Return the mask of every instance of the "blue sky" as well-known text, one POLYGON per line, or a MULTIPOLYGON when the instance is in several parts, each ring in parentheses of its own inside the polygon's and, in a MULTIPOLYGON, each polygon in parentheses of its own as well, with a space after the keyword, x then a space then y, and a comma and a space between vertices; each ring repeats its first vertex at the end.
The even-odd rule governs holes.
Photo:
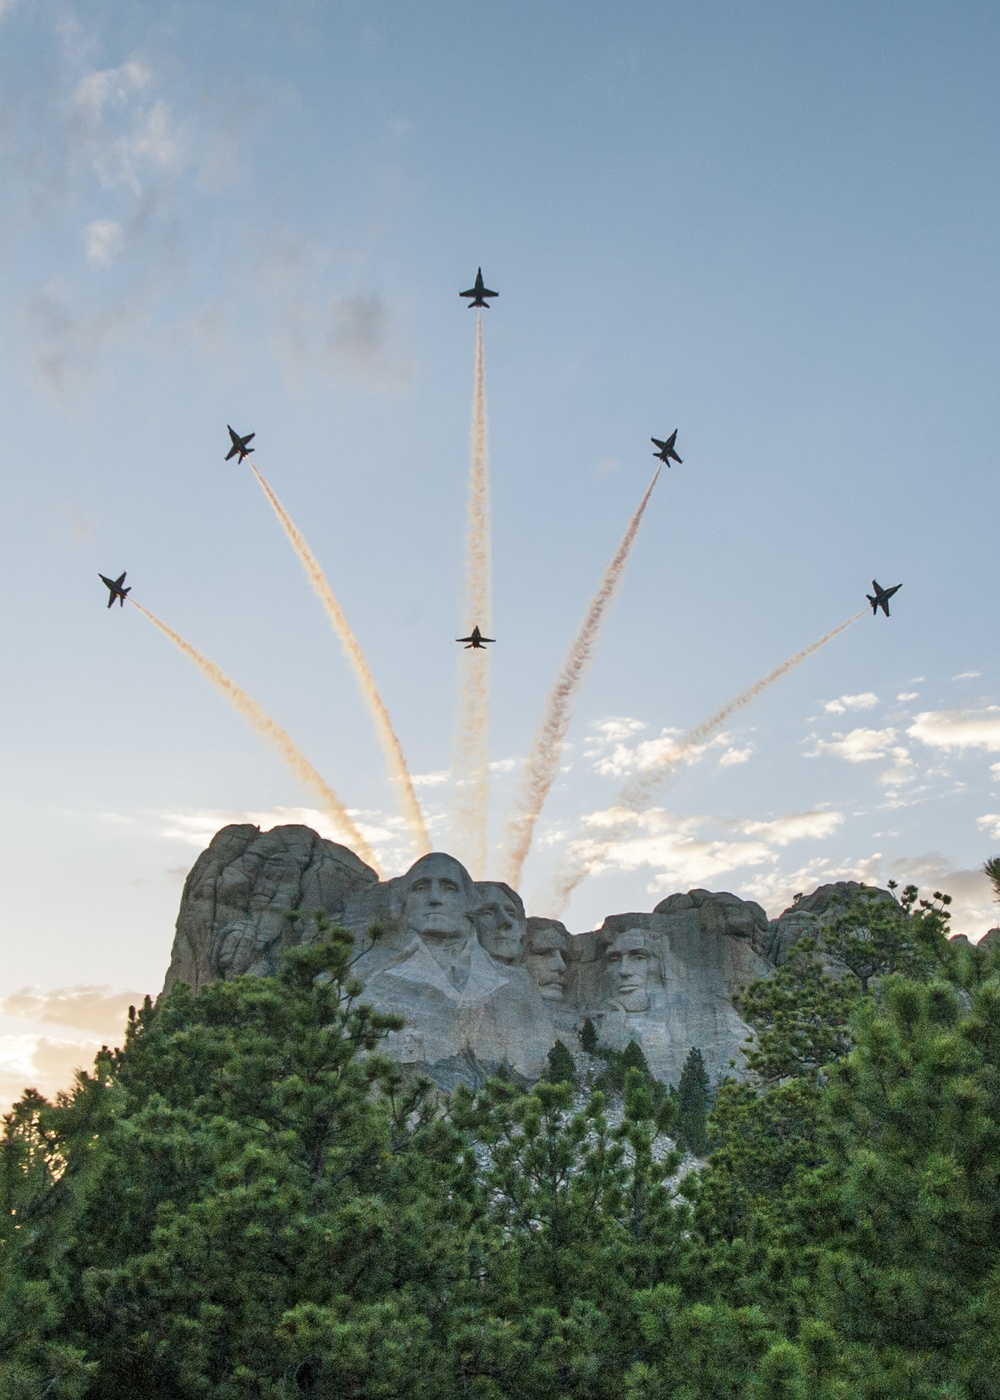
POLYGON ((4 450, 3 730, 4 968, 0 983, 0 1092, 55 1084, 93 1039, 114 1038, 129 996, 160 988, 184 871, 223 820, 308 820, 310 800, 257 737, 133 609, 107 614, 96 574, 128 571, 136 597, 221 665, 282 723, 361 819, 393 872, 410 860, 379 750, 340 651, 252 477, 224 461, 226 423, 257 434, 257 460, 321 559, 385 694, 439 844, 448 845, 448 768, 454 705, 475 319, 456 297, 480 265, 500 295, 485 324, 494 532, 494 843, 549 685, 653 467, 649 437, 678 429, 683 464, 659 481, 579 709, 523 885, 536 908, 559 865, 596 838, 619 789, 665 732, 683 731, 861 607, 871 578, 904 583, 889 620, 865 617, 734 719, 575 895, 567 920, 575 930, 697 884, 757 897, 776 914, 795 891, 849 873, 950 890, 960 926, 977 937, 995 918, 978 866, 1000 846, 1000 678, 996 668, 998 54, 1000 16, 990 4, 435 3, 62 4, 16 0, 0 6, 0 166, 6 198, 0 238, 0 412, 4 450))

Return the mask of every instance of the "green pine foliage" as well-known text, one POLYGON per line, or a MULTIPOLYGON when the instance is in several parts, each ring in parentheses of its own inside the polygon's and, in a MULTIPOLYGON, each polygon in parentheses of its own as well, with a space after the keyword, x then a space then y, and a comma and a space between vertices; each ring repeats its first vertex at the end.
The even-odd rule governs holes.
POLYGON ((599 1048, 599 1040, 597 1031, 593 1021, 590 1017, 586 1017, 583 1022, 578 1035, 581 1048, 588 1055, 597 1055, 599 1048))
POLYGON ((182 986, 130 1016, 125 1042, 52 1104, 29 1092, 6 1118, 0 1149, 0 1400, 163 1398, 397 1400, 1000 1400, 1000 969, 997 952, 946 945, 943 899, 922 906, 907 890, 898 902, 861 900, 839 911, 821 948, 803 944, 776 975, 745 990, 741 1004, 753 1032, 748 1079, 722 1083, 712 1104, 702 1054, 693 1048, 675 1092, 653 1079, 637 1044, 617 1051, 581 1044, 602 1063, 601 1085, 581 1093, 568 1047, 553 1046, 548 1080, 526 1091, 508 1074, 450 1096, 407 1078, 379 1050, 396 1021, 364 1007, 345 932, 321 926, 319 942, 287 953, 278 977, 211 984, 196 995, 182 986), (671 1139, 708 1159, 682 1179, 671 1139))
POLYGON ((707 1122, 710 1104, 710 1082, 701 1051, 693 1046, 685 1061, 677 1088, 675 1138, 681 1148, 699 1157, 705 1156, 708 1146, 707 1122))
POLYGON ((548 1053, 548 1077, 551 1082, 556 1084, 563 1083, 575 1084, 577 1072, 575 1062, 569 1050, 561 1040, 557 1040, 548 1053))

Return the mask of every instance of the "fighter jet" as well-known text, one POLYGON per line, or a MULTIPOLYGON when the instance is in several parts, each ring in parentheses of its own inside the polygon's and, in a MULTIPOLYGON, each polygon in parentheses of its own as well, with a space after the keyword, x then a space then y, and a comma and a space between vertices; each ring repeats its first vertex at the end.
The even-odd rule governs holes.
POLYGON ((481 268, 477 272, 474 288, 458 293, 462 297, 472 298, 469 303, 470 308, 475 307, 489 308, 485 298, 493 298, 498 296, 497 292, 486 289, 483 280, 481 268))
POLYGON ((109 588, 108 608, 112 607, 117 598, 123 608, 126 596, 131 590, 131 586, 127 587, 122 586, 126 577, 126 571, 116 580, 112 580, 99 573, 102 582, 109 588))
POLYGON ((233 456, 237 455, 240 463, 255 450, 246 445, 256 436, 253 432, 241 438, 231 427, 227 425, 232 443, 231 449, 224 460, 229 461, 233 456))
POLYGON ((876 596, 866 595, 868 601, 872 606, 873 615, 877 615, 877 611, 880 606, 886 616, 890 616, 888 602, 892 595, 903 585, 897 585, 884 589, 873 578, 872 583, 876 596))
POLYGON ((477 624, 473 629, 472 634, 466 638, 454 639, 458 642, 467 644, 464 649, 485 649, 485 644, 495 642, 496 639, 492 639, 487 637, 483 637, 477 624))
POLYGON ((669 467, 671 458, 680 464, 683 460, 673 451, 678 429, 674 431, 664 442, 654 438, 650 439, 659 450, 653 454, 669 467))

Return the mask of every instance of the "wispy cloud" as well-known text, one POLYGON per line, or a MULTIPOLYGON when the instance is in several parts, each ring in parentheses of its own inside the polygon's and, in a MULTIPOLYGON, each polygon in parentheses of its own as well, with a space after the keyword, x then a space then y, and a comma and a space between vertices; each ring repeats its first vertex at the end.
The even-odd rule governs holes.
MULTIPOLYGON (((588 736, 589 747, 584 750, 584 756, 590 759, 593 771, 604 777, 619 778, 656 767, 664 757, 676 749, 684 733, 679 728, 663 728, 657 738, 630 743, 630 739, 647 727, 639 721, 605 721, 606 729, 603 736, 599 731, 588 736)), ((731 733, 720 732, 704 743, 691 745, 678 761, 685 766, 693 766, 712 750, 730 749, 735 756, 728 759, 728 764, 746 761, 741 751, 731 747, 731 733)))
POLYGON ((836 733, 832 740, 822 740, 814 737, 815 747, 806 757, 815 757, 821 754, 831 754, 853 764, 877 761, 891 754, 898 734, 894 728, 877 729, 857 728, 845 734, 836 733))
POLYGON ((809 893, 822 884, 852 880, 873 885, 879 883, 883 857, 877 852, 869 857, 836 861, 824 856, 816 857, 792 870, 780 868, 765 874, 754 875, 746 881, 744 888, 746 895, 762 904, 772 918, 776 917, 790 905, 796 893, 809 893))
POLYGON ((845 820, 844 812, 837 811, 814 810, 809 812, 795 813, 770 821, 753 821, 740 823, 740 828, 746 835, 757 836, 774 845, 784 847, 795 841, 805 839, 823 839, 830 836, 845 820))
POLYGON ((593 811, 583 821, 588 835, 569 843, 566 855, 571 864, 592 865, 592 873, 617 870, 630 872, 650 866, 655 873, 648 890, 670 892, 751 867, 777 863, 777 851, 798 840, 827 838, 844 820, 844 813, 822 810, 794 813, 768 821, 718 819, 707 815, 682 817, 657 807, 642 813, 615 807, 593 811), (735 829, 752 840, 733 840, 731 833, 735 829))
POLYGON ((149 289, 135 289, 115 304, 89 314, 76 314, 55 284, 51 284, 22 307, 21 317, 31 345, 31 358, 39 383, 62 406, 99 386, 103 377, 102 360, 107 350, 134 341, 150 321, 151 297, 149 289))
POLYGON ((93 221, 87 225, 84 231, 85 246, 88 259, 95 262, 108 263, 121 251, 124 243, 124 231, 120 222, 111 219, 104 218, 93 221))
POLYGON ((303 296, 296 297, 286 304, 274 332, 274 345, 295 383, 306 370, 334 383, 352 380, 370 389, 393 392, 404 391, 412 385, 415 369, 412 358, 395 348, 390 313, 384 298, 376 293, 334 297, 322 306, 303 296))
POLYGON ((442 769, 422 774, 412 774, 412 782, 415 788, 443 786, 451 781, 451 769, 442 769))
POLYGON ((50 1099, 57 1091, 71 1087, 76 1069, 90 1068, 102 1042, 98 1040, 79 1041, 36 1034, 14 1035, 0 1035, 0 1111, 5 1111, 22 1096, 26 1089, 33 1088, 50 1099))
POLYGON ((930 747, 948 750, 974 748, 1000 753, 1000 706, 991 705, 980 709, 949 709, 937 711, 927 711, 917 714, 906 734, 930 747))
POLYGON ((971 670, 959 673, 952 677, 953 682, 967 679, 979 678, 982 674, 982 672, 977 670, 971 670))
MULTIPOLYGON (((211 809, 192 812, 164 813, 158 820, 160 835, 200 850, 204 850, 220 829, 231 824, 250 824, 266 832, 279 825, 304 825, 326 839, 340 845, 337 832, 324 812, 314 808, 278 806, 270 809, 237 810, 211 809)), ((408 868, 415 858, 408 829, 401 815, 374 810, 351 808, 350 815, 361 833, 376 852, 386 872, 401 872, 408 868)), ((448 817, 445 812, 425 811, 426 825, 431 836, 440 838, 446 830, 448 817)))
POLYGON ((743 764, 749 761, 755 750, 753 745, 749 745, 743 748, 728 747, 718 759, 719 768, 743 764))
POLYGON ((849 710, 866 710, 874 708, 879 702, 878 696, 870 691, 854 695, 846 694, 825 703, 823 708, 826 712, 839 715, 849 710))
POLYGON ((141 1004, 143 994, 127 991, 117 991, 109 986, 80 984, 46 991, 26 987, 0 1000, 0 1014, 10 1017, 24 1018, 93 1032, 102 1036, 120 1033, 125 1023, 129 1006, 141 1004))

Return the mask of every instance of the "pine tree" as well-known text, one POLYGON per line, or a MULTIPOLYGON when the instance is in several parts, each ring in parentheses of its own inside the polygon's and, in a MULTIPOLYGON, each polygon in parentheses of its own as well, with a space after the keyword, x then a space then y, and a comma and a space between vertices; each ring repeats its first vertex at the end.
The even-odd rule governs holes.
POLYGON ((550 1082, 554 1084, 568 1083, 575 1085, 576 1081, 576 1065, 572 1055, 566 1046, 561 1040, 557 1040, 548 1053, 548 1077, 550 1082))
POLYGON ((684 1064, 678 1086, 676 1105, 676 1128, 675 1135, 679 1146, 698 1157, 704 1156, 708 1146, 707 1128, 710 1094, 709 1078, 701 1051, 693 1046, 684 1064))
MULTIPOLYGON (((400 1023, 359 1003, 361 985, 351 974, 352 940, 343 930, 321 928, 319 942, 287 952, 277 979, 243 978, 208 985, 196 996, 182 984, 131 1020, 124 1050, 99 1058, 97 1072, 49 1114, 64 1169, 37 1193, 32 1207, 54 1241, 39 1258, 37 1232, 23 1231, 0 1258, 5 1298, 15 1301, 20 1277, 44 1307, 23 1310, 3 1348, 36 1367, 98 1368, 93 1394, 111 1400, 142 1393, 154 1400, 294 1394, 293 1375, 311 1375, 317 1393, 419 1395, 447 1392, 449 1318, 467 1269, 468 1160, 462 1138, 441 1116, 422 1085, 405 1088, 396 1067, 376 1053, 383 1035, 400 1023), (64 1355, 45 1355, 54 1315, 64 1355)), ((72 1376, 46 1393, 70 1396, 72 1376)), ((10 1125, 7 1141, 15 1151, 18 1124, 10 1125)))
POLYGON ((1000 1352, 1000 1324, 997 1313, 998 1239, 1000 1235, 1000 981, 987 982, 974 996, 968 1013, 947 983, 926 985, 893 977, 884 985, 884 1007, 864 1003, 856 1017, 857 1046, 835 1072, 830 1098, 842 1208, 850 1225, 843 1244, 825 1263, 825 1310, 828 1321, 851 1346, 865 1350, 866 1394, 961 1395, 969 1400, 998 1400, 1000 1381, 995 1362, 1000 1352), (936 1389, 948 1381, 961 1383, 958 1390, 936 1389))
POLYGON ((579 1032, 579 1039, 581 1048, 586 1054, 594 1055, 598 1052, 599 1044, 599 1038, 594 1023, 590 1017, 585 1017, 579 1032))

